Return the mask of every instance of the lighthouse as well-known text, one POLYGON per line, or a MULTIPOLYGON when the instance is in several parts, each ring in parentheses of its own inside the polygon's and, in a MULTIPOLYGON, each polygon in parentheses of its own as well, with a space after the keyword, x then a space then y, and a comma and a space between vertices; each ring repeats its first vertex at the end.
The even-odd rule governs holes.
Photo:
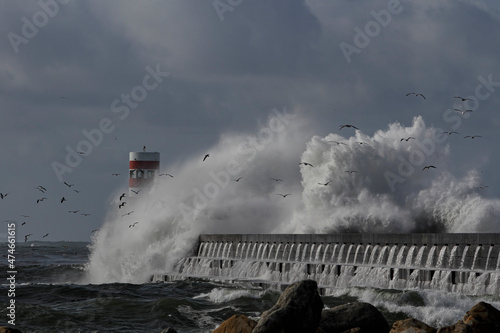
POLYGON ((160 155, 158 152, 146 152, 145 149, 141 152, 129 152, 129 197, 135 197, 140 196, 142 191, 146 192, 148 188, 152 185, 154 178, 158 175, 159 171, 160 155))

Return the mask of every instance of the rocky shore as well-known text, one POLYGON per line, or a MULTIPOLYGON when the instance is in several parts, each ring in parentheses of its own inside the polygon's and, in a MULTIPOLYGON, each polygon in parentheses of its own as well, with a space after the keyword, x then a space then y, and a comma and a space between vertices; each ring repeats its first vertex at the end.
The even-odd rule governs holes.
MULTIPOLYGON (((425 323, 412 318, 396 321, 391 328, 380 311, 371 304, 360 302, 346 304, 328 309, 324 309, 322 301, 318 291, 316 282, 311 280, 304 280, 292 284, 283 292, 274 306, 263 313, 257 322, 243 315, 234 315, 223 322, 211 333, 349 333, 362 332, 375 333, 500 333, 500 311, 488 303, 480 302, 465 313, 463 318, 452 325, 445 327, 432 327, 425 323)), ((163 331, 173 333, 175 331, 163 331)))

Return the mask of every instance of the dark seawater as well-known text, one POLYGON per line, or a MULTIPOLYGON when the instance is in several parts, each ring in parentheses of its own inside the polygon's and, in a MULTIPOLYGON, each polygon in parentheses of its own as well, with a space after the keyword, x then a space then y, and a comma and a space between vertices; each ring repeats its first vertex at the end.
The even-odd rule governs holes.
MULTIPOLYGON (((210 282, 198 280, 187 280, 168 283, 154 283, 138 284, 114 283, 97 285, 84 283, 85 274, 84 269, 89 253, 86 242, 38 242, 16 243, 16 283, 15 298, 16 310, 15 327, 24 332, 160 332, 169 326, 180 332, 210 332, 226 319, 235 314, 244 314, 257 321, 261 312, 271 307, 279 297, 279 292, 248 284, 210 282)), ((322 297, 326 307, 330 307, 354 301, 365 301, 377 306, 390 323, 411 316, 439 324, 450 324, 462 317, 465 310, 480 300, 485 300, 498 306, 499 297, 473 298, 436 292, 381 290, 365 288, 352 288, 348 290, 338 290, 332 295, 322 297), (433 315, 441 319, 433 319, 433 315)), ((8 285, 6 278, 8 267, 2 264, 0 294, 2 313, 1 325, 7 325, 8 285)), ((0 245, 3 254, 7 254, 7 247, 5 243, 0 245)))

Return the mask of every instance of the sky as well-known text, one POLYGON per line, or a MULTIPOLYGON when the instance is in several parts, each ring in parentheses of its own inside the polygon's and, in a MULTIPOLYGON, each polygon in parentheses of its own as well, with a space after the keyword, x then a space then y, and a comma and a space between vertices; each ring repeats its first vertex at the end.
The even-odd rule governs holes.
MULTIPOLYGON (((497 171, 500 160, 500 70, 497 63, 500 50, 500 5, 495 0, 379 1, 349 0, 265 1, 231 0, 199 1, 63 0, 16 1, 0 0, 0 193, 7 194, 0 202, 0 221, 15 221, 18 242, 31 233, 30 240, 51 240, 89 241, 93 230, 100 228, 111 212, 116 213, 118 196, 128 187, 128 152, 143 150, 161 152, 161 171, 180 170, 188 161, 199 160, 215 149, 228 134, 253 135, 278 113, 293 116, 307 124, 298 131, 294 142, 298 173, 301 154, 314 136, 325 137, 334 133, 350 136, 356 134, 352 128, 339 128, 344 124, 351 124, 370 137, 396 123, 411 127, 415 117, 420 116, 427 127, 437 128, 442 135, 451 160, 447 167, 458 178, 475 169, 480 177, 481 195, 487 198, 500 198, 500 176, 497 171)), ((433 163, 430 157, 417 167, 433 163)), ((6 222, 0 235, 6 239, 6 222)))

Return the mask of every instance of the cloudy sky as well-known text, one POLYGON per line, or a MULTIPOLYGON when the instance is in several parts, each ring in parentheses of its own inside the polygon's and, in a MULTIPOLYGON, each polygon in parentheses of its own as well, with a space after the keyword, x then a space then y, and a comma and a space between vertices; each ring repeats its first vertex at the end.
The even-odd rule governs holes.
MULTIPOLYGON (((224 133, 254 133, 272 114, 272 109, 287 110, 308 122, 311 135, 325 136, 338 131, 341 124, 353 124, 369 137, 396 122, 411 127, 413 117, 421 115, 426 125, 460 134, 450 134, 447 139, 453 162, 451 166, 457 176, 475 168, 481 176, 482 184, 489 186, 482 195, 493 198, 500 198, 499 151, 500 129, 500 4, 495 0, 400 0, 321 0, 263 1, 232 0, 201 1, 67 0, 16 1, 0 0, 0 193, 7 194, 0 202, 0 220, 17 220, 18 240, 30 232, 36 240, 49 233, 47 240, 88 240, 92 230, 99 228, 116 200, 116 194, 127 186, 128 151, 141 151, 143 146, 161 153, 162 170, 194 157, 201 159, 219 140, 224 133), (425 98, 406 94, 410 92, 421 93, 425 98), (37 185, 46 188, 46 193, 36 190, 37 185), (464 102, 454 96, 469 98, 464 102), (461 113, 454 109, 473 111, 461 113), (481 135, 474 139, 463 137, 481 135)), ((5 238, 6 225, 0 233, 5 238)))

